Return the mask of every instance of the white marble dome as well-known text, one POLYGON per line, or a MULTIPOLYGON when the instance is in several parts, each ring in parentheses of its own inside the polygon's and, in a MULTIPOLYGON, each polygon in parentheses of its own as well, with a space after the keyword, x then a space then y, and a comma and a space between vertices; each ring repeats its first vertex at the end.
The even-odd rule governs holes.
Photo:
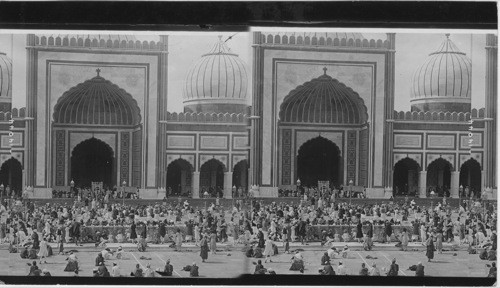
POLYGON ((417 68, 414 74, 411 90, 411 102, 413 111, 432 111, 455 112, 470 112, 471 96, 471 60, 453 43, 448 34, 446 34, 446 38, 436 51, 430 54, 424 63, 417 68))
POLYGON ((186 112, 240 113, 244 111, 247 105, 248 83, 248 76, 245 63, 239 58, 237 54, 233 53, 219 35, 219 39, 210 51, 202 56, 190 69, 187 75, 184 88, 184 108, 186 112))
POLYGON ((0 51, 0 111, 9 111, 11 107, 12 95, 12 62, 10 58, 4 53, 0 51))

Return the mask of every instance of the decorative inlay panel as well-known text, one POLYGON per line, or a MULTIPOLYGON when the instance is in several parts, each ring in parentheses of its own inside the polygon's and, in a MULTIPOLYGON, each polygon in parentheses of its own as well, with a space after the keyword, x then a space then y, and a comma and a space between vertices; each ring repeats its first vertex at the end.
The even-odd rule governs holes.
POLYGON ((228 137, 226 136, 200 136, 200 149, 227 149, 228 147, 228 137))
POLYGON ((129 154, 130 146, 130 133, 128 132, 121 132, 120 143, 120 183, 123 183, 123 181, 126 181, 126 183, 130 183, 129 178, 129 166, 130 152, 129 154))
POLYGON ((55 184, 57 186, 65 186, 69 184, 70 183, 65 183, 65 166, 66 162, 65 159, 65 155, 66 139, 65 134, 66 134, 64 130, 57 130, 56 133, 56 156, 55 160, 56 172, 55 177, 56 175, 55 184))
POLYGON ((347 174, 346 183, 347 183, 351 180, 355 182, 356 178, 356 131, 348 131, 347 136, 347 174))
POLYGON ((455 135, 444 135, 428 134, 427 137, 427 148, 432 149, 455 149, 455 135))
POLYGON ((12 137, 7 134, 1 135, 0 146, 0 148, 10 149, 12 145, 13 146, 18 146, 22 147, 23 145, 23 134, 20 132, 10 132, 12 133, 12 137))
POLYGON ((282 178, 282 185, 291 185, 291 141, 292 133, 291 129, 283 129, 282 132, 282 151, 281 149, 282 157, 282 178))
POLYGON ((142 151, 142 132, 143 131, 139 130, 138 131, 134 131, 132 135, 132 177, 131 181, 132 185, 130 186, 139 187, 140 187, 141 181, 141 177, 142 171, 141 167, 142 151))
POLYGON ((394 148, 422 148, 422 135, 414 134, 395 134, 394 137, 394 148))
POLYGON ((195 149, 195 136, 193 135, 185 135, 187 136, 181 135, 167 135, 167 149, 195 149))
POLYGON ((359 166, 358 185, 367 187, 368 185, 368 133, 368 129, 365 129, 360 131, 359 138, 360 136, 359 143, 360 147, 359 148, 359 166))

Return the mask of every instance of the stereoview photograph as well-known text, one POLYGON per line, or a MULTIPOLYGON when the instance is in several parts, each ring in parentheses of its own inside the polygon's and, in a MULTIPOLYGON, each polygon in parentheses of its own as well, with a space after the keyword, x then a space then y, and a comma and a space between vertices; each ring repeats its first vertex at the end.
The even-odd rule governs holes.
POLYGON ((29 282, 32 276, 60 277, 62 285, 68 277, 153 277, 173 281, 177 278, 235 278, 245 275, 304 275, 367 276, 496 278, 497 220, 497 31, 386 31, 325 29, 296 31, 288 29, 254 29, 244 32, 142 32, 36 31, 29 33, 0 32, 0 276, 16 276, 29 282))

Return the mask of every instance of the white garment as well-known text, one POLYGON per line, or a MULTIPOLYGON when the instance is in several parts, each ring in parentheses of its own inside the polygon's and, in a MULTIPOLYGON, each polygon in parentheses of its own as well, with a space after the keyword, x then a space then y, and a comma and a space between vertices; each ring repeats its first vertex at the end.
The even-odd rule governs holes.
POLYGON ((343 265, 339 265, 338 267, 338 271, 337 275, 347 275, 347 271, 345 266, 343 265))
POLYGON ((272 244, 273 244, 272 240, 268 239, 265 243, 264 257, 271 256, 273 256, 274 252, 273 254, 273 249, 272 244))
POLYGON ((40 243, 40 249, 38 254, 37 255, 37 256, 42 257, 48 257, 48 253, 47 242, 43 240, 40 243))
POLYGON ((112 269, 111 276, 114 277, 120 277, 121 275, 120 271, 120 267, 117 265, 115 266, 113 266, 112 269))

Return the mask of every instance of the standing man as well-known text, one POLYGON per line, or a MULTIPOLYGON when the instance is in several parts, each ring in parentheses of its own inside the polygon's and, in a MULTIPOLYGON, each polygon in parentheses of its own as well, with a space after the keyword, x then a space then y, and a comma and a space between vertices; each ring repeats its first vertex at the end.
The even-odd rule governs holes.
POLYGON ((75 220, 77 219, 73 219, 73 222, 71 228, 72 233, 74 241, 76 246, 78 246, 78 242, 80 237, 80 223, 75 220))

